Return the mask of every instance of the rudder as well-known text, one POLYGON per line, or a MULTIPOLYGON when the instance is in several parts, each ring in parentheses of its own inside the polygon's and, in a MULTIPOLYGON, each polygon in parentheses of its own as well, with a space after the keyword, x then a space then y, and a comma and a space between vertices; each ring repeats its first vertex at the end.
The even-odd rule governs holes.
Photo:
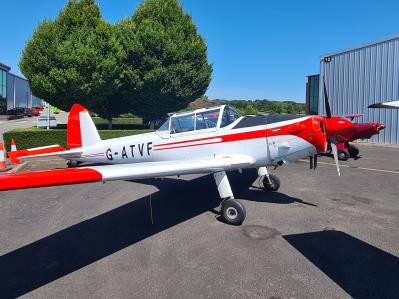
POLYGON ((74 104, 69 112, 67 128, 67 144, 70 149, 87 146, 94 145, 101 140, 97 130, 92 119, 89 114, 86 108, 79 104, 74 104))

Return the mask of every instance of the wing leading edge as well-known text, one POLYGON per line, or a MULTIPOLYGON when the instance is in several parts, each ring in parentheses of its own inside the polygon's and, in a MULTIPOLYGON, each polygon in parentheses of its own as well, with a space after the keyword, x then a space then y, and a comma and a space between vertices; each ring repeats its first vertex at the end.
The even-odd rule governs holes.
POLYGON ((222 155, 213 157, 180 161, 146 162, 148 163, 126 164, 97 166, 41 171, 0 175, 0 191, 51 186, 76 184, 93 182, 119 180, 150 178, 189 174, 212 173, 224 170, 230 170, 251 167, 254 163, 253 157, 238 154, 236 155, 222 155))

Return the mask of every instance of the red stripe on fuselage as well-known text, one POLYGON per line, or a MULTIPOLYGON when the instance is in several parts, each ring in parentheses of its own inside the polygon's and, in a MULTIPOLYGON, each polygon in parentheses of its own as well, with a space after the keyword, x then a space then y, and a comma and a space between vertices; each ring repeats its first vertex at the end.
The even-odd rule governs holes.
POLYGON ((252 131, 248 131, 237 133, 225 135, 208 137, 175 142, 154 145, 154 150, 164 150, 182 148, 205 145, 227 142, 239 141, 277 136, 290 135, 297 136, 311 143, 311 136, 309 136, 310 130, 312 130, 311 121, 310 117, 308 119, 298 122, 292 124, 286 125, 279 127, 275 127, 271 128, 252 131), (191 143, 215 139, 216 138, 221 138, 221 141, 209 142, 194 144, 186 144, 191 143), (164 146, 165 148, 159 148, 164 146), (170 145, 171 147, 165 147, 170 145))
POLYGON ((213 144, 220 143, 223 141, 216 141, 214 142, 209 142, 196 144, 186 145, 181 145, 173 147, 161 148, 157 148, 153 150, 155 151, 166 150, 180 148, 192 147, 197 146, 213 144))
POLYGON ((90 154, 82 155, 82 157, 94 157, 103 156, 106 154, 102 153, 97 153, 93 154, 90 154))
POLYGON ((61 185, 67 185, 102 181, 102 176, 100 172, 89 168, 72 168, 68 169, 62 169, 21 173, 6 174, 0 175, 0 191, 20 189, 52 186, 61 185))

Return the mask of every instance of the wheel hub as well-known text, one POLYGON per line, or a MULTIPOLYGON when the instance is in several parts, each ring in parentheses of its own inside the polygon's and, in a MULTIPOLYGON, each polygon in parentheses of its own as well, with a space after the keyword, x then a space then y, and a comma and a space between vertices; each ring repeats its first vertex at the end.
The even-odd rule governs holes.
POLYGON ((237 218, 238 217, 238 213, 237 209, 236 209, 233 207, 229 207, 228 209, 227 207, 226 214, 227 218, 230 218, 228 219, 233 220, 237 218))

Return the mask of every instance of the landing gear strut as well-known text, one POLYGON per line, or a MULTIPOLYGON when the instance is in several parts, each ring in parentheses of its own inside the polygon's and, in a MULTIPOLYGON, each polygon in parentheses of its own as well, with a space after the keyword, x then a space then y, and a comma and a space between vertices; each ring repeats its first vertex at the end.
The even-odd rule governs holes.
POLYGON ((225 171, 224 171, 214 173, 214 177, 220 196, 222 200, 221 207, 221 216, 224 221, 229 224, 238 225, 242 224, 246 216, 246 212, 245 207, 239 200, 234 198, 227 175, 225 171))
POLYGON ((278 190, 280 186, 280 181, 278 177, 274 175, 270 175, 266 167, 261 167, 259 168, 258 169, 258 174, 259 176, 262 180, 263 186, 265 191, 278 191, 278 190))

